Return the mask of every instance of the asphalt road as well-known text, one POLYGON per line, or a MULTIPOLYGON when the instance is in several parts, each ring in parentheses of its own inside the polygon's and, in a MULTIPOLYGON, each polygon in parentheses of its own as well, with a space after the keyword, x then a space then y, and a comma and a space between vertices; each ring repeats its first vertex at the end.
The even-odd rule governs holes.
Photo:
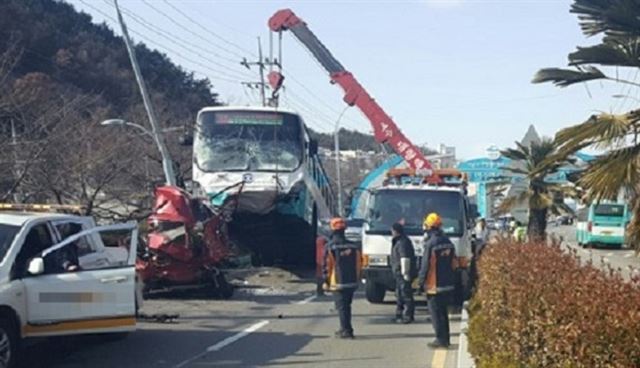
POLYGON ((177 313, 181 316, 173 323, 140 322, 137 331, 118 341, 106 341, 102 338, 93 336, 54 339, 36 344, 27 349, 26 367, 90 367, 95 368, 106 367, 292 367, 456 367, 460 319, 459 315, 452 315, 452 345, 450 349, 430 350, 426 344, 434 338, 423 296, 416 312, 417 321, 410 325, 397 325, 391 322, 394 312, 393 297, 388 293, 386 304, 370 305, 359 291, 353 304, 356 340, 339 340, 332 336, 338 325, 331 297, 314 298, 312 279, 301 279, 279 270, 270 269, 252 278, 231 300, 223 301, 188 296, 148 300, 142 308, 145 313, 177 313))
POLYGON ((581 259, 585 261, 591 260, 593 264, 605 268, 610 266, 614 269, 620 271, 624 277, 628 279, 633 273, 640 273, 640 258, 626 245, 622 248, 582 248, 577 244, 576 237, 575 225, 567 225, 559 226, 549 225, 548 230, 549 234, 555 234, 563 238, 563 244, 569 249, 576 252, 581 259))

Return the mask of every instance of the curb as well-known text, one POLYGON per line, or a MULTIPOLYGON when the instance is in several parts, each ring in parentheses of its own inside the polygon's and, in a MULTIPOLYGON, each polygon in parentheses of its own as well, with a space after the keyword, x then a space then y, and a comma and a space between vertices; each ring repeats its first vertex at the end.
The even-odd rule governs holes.
POLYGON ((471 356, 468 351, 468 343, 467 336, 468 322, 469 316, 465 305, 462 310, 461 319, 460 330, 460 334, 457 358, 457 368, 474 368, 475 366, 474 362, 471 356))

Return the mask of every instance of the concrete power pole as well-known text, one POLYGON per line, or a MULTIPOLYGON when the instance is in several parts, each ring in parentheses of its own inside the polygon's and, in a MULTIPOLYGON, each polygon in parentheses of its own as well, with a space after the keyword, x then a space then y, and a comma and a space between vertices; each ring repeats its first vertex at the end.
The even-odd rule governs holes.
MULTIPOLYGON (((270 106, 277 107, 278 103, 277 96, 273 96, 267 99, 266 90, 268 87, 264 74, 267 67, 272 70, 274 66, 280 66, 279 62, 271 57, 266 59, 263 55, 260 36, 258 39, 258 61, 249 61, 245 58, 239 63, 251 71, 251 66, 257 66, 259 70, 260 82, 241 82, 241 84, 251 89, 257 88, 260 92, 262 106, 270 106)), ((273 53, 272 49, 273 47, 272 42, 270 39, 270 54, 273 53)))
POLYGON ((173 165, 169 152, 166 147, 161 131, 158 125, 156 115, 150 100, 143 77, 140 71, 137 59, 124 21, 118 6, 117 0, 114 0, 114 5, 116 9, 118 19, 123 35, 124 40, 132 65, 134 72, 143 100, 146 111, 151 125, 153 137, 162 157, 162 163, 166 184, 172 186, 176 186, 176 177, 174 172, 173 165))

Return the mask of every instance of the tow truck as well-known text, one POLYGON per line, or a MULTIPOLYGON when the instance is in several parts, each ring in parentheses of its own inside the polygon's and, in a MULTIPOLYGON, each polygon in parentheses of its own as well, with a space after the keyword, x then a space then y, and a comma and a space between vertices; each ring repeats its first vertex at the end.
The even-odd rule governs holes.
POLYGON ((403 223, 407 234, 413 243, 419 265, 423 252, 423 230, 422 225, 425 215, 432 212, 438 213, 443 218, 443 231, 449 237, 456 247, 456 253, 461 265, 456 296, 456 304, 460 304, 469 290, 469 265, 472 260, 472 233, 474 225, 475 215, 467 195, 465 175, 457 170, 447 169, 434 169, 441 179, 440 183, 430 183, 426 177, 417 174, 411 169, 391 169, 385 174, 385 179, 381 185, 368 188, 368 194, 362 238, 363 252, 366 258, 364 273, 366 299, 372 303, 383 303, 386 292, 395 289, 395 280, 392 273, 389 260, 391 249, 391 225, 396 222, 403 223))
POLYGON ((75 214, 81 209, 74 206, 0 204, 0 367, 14 367, 18 359, 25 339, 77 334, 109 334, 113 337, 123 337, 136 328, 136 308, 140 306, 140 292, 137 288, 135 266, 138 235, 137 224, 133 222, 101 226, 97 226, 92 218, 75 214))
MULTIPOLYGON (((471 230, 472 217, 463 174, 456 170, 435 170, 419 148, 404 135, 394 121, 356 79, 332 54, 310 29, 305 22, 288 8, 276 12, 267 23, 273 32, 290 31, 301 42, 328 73, 332 84, 338 84, 344 91, 344 102, 359 109, 369 121, 373 129, 376 141, 387 145, 403 158, 408 171, 389 171, 385 186, 367 190, 371 193, 366 221, 363 227, 362 242, 365 268, 364 277, 367 299, 371 302, 377 303, 382 301, 387 290, 392 289, 393 279, 388 260, 391 246, 390 229, 393 222, 404 221, 411 235, 417 254, 422 255, 422 220, 428 212, 439 212, 444 218, 445 228, 455 244, 457 254, 461 261, 461 279, 467 278, 469 261, 472 255, 471 230), (390 209, 399 204, 398 213, 390 213, 390 209), (438 205, 429 205, 430 201, 438 205)), ((284 78, 280 70, 273 70, 268 76, 273 90, 277 91, 282 85, 284 78)))

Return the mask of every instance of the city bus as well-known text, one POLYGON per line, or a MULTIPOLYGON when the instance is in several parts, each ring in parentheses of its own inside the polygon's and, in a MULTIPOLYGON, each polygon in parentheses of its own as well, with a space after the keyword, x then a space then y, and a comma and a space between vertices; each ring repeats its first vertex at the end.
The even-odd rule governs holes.
POLYGON ((199 111, 192 140, 193 148, 193 192, 208 197, 214 207, 232 199, 238 205, 229 226, 233 242, 245 245, 258 257, 258 263, 267 264, 279 261, 290 263, 313 262, 317 227, 320 220, 329 218, 332 211, 333 197, 327 176, 318 155, 318 145, 311 137, 302 117, 294 112, 268 107, 205 107, 199 111))
POLYGON ((616 202, 603 202, 599 203, 594 203, 577 211, 577 219, 576 236, 578 244, 582 246, 595 246, 622 247, 625 241, 625 230, 630 218, 627 204, 616 202))

